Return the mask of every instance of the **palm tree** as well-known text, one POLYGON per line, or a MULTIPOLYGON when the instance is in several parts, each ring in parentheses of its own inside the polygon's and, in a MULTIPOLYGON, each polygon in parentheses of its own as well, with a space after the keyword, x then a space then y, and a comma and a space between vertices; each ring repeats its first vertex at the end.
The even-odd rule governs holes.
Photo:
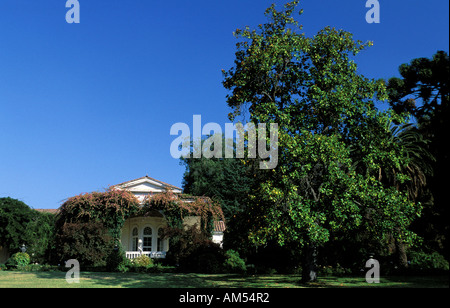
POLYGON ((406 190, 408 197, 411 201, 416 202, 420 196, 424 194, 426 187, 428 177, 433 175, 432 163, 435 159, 428 149, 429 140, 425 139, 416 126, 411 123, 401 125, 392 125, 390 128, 392 141, 396 144, 400 146, 407 161, 407 164, 398 167, 385 170, 387 177, 387 184, 395 187, 400 190, 406 190), (402 184, 397 177, 398 174, 404 174, 410 179, 402 184))
MULTIPOLYGON (((421 197, 425 195, 427 188, 427 177, 432 176, 433 172, 432 163, 435 160, 433 156, 428 150, 428 141, 414 124, 410 123, 401 125, 394 125, 387 120, 385 129, 388 133, 385 143, 389 149, 396 151, 401 151, 402 155, 406 162, 403 164, 393 164, 384 166, 380 166, 376 174, 379 181, 388 187, 394 187, 400 191, 405 191, 411 201, 415 202, 419 201, 421 197)), ((353 168, 361 174, 367 175, 375 170, 370 170, 364 159, 364 154, 359 143, 350 145, 350 151, 353 158, 353 168)), ((401 267, 407 267, 407 260, 405 247, 401 240, 395 239, 396 254, 401 267)))
MULTIPOLYGON (((436 160, 433 155, 428 151, 428 145, 430 141, 424 138, 424 136, 414 124, 406 124, 399 126, 391 126, 391 132, 393 141, 401 147, 408 162, 407 164, 392 171, 389 182, 400 190, 406 190, 409 199, 414 202, 419 201, 421 197, 426 196, 427 184, 427 177, 433 176, 432 162, 436 160), (397 173, 405 174, 410 179, 403 183, 398 183, 397 178, 397 173)), ((395 244, 399 265, 404 268, 407 267, 407 258, 404 244, 400 240, 396 239, 395 244)))

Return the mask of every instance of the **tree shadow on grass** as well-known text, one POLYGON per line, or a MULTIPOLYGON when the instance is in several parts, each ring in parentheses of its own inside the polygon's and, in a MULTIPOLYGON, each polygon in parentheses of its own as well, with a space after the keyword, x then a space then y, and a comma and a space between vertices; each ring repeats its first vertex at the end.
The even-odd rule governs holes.
POLYGON ((160 273, 141 273, 129 272, 125 273, 111 272, 80 272, 80 283, 67 283, 66 279, 66 272, 35 272, 36 277, 39 279, 45 279, 49 280, 49 283, 45 283, 46 287, 48 285, 56 287, 105 288, 180 288, 201 288, 210 287, 209 285, 205 285, 205 281, 194 274, 160 273))
POLYGON ((296 283, 300 280, 300 276, 296 275, 250 275, 228 274, 217 274, 211 275, 203 274, 202 277, 216 287, 233 288, 290 288, 301 287, 296 283))
POLYGON ((322 277, 315 283, 308 284, 307 287, 330 288, 449 288, 449 280, 447 276, 387 276, 385 277, 381 277, 379 283, 368 283, 364 277, 322 277))
MULTIPOLYGON (((101 272, 80 272, 80 283, 74 283, 70 284, 66 282, 66 272, 39 272, 23 273, 23 287, 64 288, 449 288, 449 276, 404 276, 380 277, 380 283, 367 283, 363 277, 320 277, 316 283, 301 284, 299 275, 254 275, 220 274, 174 273, 137 273, 131 272, 123 273, 101 272)), ((16 285, 20 286, 22 282, 16 281, 16 285)))
POLYGON ((380 283, 368 283, 364 277, 352 276, 354 277, 335 277, 331 276, 325 277, 319 277, 318 281, 313 283, 301 283, 301 275, 255 275, 251 276, 235 275, 211 275, 202 277, 218 287, 235 288, 449 288, 449 276, 393 276, 381 277, 380 283))

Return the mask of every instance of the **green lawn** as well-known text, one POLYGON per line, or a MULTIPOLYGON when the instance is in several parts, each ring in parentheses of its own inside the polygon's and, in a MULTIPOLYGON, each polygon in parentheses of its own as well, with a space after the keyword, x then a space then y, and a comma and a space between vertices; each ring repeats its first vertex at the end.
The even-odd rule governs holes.
MULTIPOLYGON (((216 287, 239 288, 301 288, 306 286, 298 284, 300 277, 296 275, 243 276, 224 274, 164 273, 158 274, 81 272, 79 284, 68 284, 65 279, 65 272, 34 272, 0 271, 0 288, 8 287, 13 288, 19 287, 24 288, 132 288, 140 287, 145 288, 209 288, 216 287)), ((392 287, 397 288, 420 287, 449 287, 448 276, 414 276, 412 277, 382 277, 379 284, 367 284, 364 278, 352 277, 321 277, 317 283, 308 286, 310 287, 392 287)))

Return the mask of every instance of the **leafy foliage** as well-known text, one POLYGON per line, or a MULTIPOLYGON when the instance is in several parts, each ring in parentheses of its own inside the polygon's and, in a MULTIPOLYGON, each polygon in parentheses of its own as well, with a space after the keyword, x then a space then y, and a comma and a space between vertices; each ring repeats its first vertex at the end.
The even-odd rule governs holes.
MULTIPOLYGON (((379 170, 394 167, 398 169, 408 164, 402 146, 392 140, 387 123, 395 122, 401 123, 406 120, 390 110, 380 111, 375 108, 374 100, 387 98, 384 82, 380 80, 370 80, 358 74, 356 63, 351 59, 371 44, 354 41, 351 33, 327 27, 311 38, 306 38, 293 16, 298 1, 292 1, 285 5, 284 10, 278 12, 273 5, 265 11, 270 22, 258 26, 258 30, 236 30, 235 35, 240 39, 234 67, 224 74, 224 87, 232 92, 227 98, 228 105, 233 109, 230 120, 249 111, 251 121, 258 123, 276 122, 279 128, 279 163, 277 168, 270 171, 261 171, 255 174, 259 184, 251 193, 252 203, 249 209, 253 218, 250 239, 259 246, 274 238, 280 245, 291 242, 314 249, 305 254, 309 259, 308 264, 315 264, 316 247, 321 246, 340 234, 363 230, 379 241, 383 241, 387 233, 410 244, 416 237, 408 228, 414 218, 420 214, 420 206, 408 200, 406 193, 385 185, 378 178, 379 170), (366 169, 362 174, 354 167, 356 147, 366 169)), ((316 271, 311 266, 304 266, 304 273, 316 271)), ((399 172, 395 178, 404 181, 405 177, 399 172)))
POLYGON ((403 64, 399 67, 399 71, 402 78, 394 77, 389 79, 388 84, 389 101, 394 110, 399 113, 408 112, 418 119, 420 122, 429 120, 434 117, 439 116, 440 112, 448 115, 450 86, 449 88, 448 76, 450 72, 449 57, 447 52, 439 51, 431 58, 417 58, 408 63, 403 64))
POLYGON ((113 189, 109 189, 104 192, 95 192, 82 194, 70 198, 64 202, 57 217, 58 226, 60 227, 65 223, 78 223, 101 222, 116 240, 120 238, 120 232, 126 219, 131 215, 135 213, 139 210, 139 200, 129 191, 113 189))
MULTIPOLYGON (((224 236, 224 247, 229 247, 245 254, 255 246, 248 241, 249 225, 250 217, 247 217, 247 211, 248 197, 255 183, 256 179, 252 170, 252 166, 247 164, 245 160, 238 159, 216 158, 203 158, 183 158, 182 161, 186 168, 183 179, 183 191, 192 195, 209 197, 221 207, 223 212, 223 217, 226 222, 227 230, 224 236)), ((236 144, 233 142, 233 151, 236 152, 236 144)), ((226 144, 225 139, 222 144, 226 144)))
POLYGON ((176 194, 171 191, 166 191, 168 192, 159 193, 145 199, 144 203, 137 215, 144 216, 151 214, 152 211, 157 210, 162 211, 168 223, 169 227, 176 228, 180 228, 183 226, 184 218, 188 216, 198 216, 200 219, 200 228, 209 234, 212 231, 213 221, 224 219, 222 209, 220 205, 209 198, 192 196, 184 194, 176 194))
POLYGON ((226 251, 225 254, 225 258, 224 267, 227 272, 234 273, 245 273, 246 271, 246 265, 244 260, 240 257, 238 252, 235 251, 230 249, 231 250, 226 251))
POLYGON ((106 261, 111 253, 113 253, 114 243, 113 239, 102 223, 98 222, 87 222, 85 223, 65 223, 62 228, 57 234, 56 239, 57 254, 61 262, 71 259, 77 259, 83 267, 103 267, 107 265, 106 261))
POLYGON ((31 259, 28 253, 24 252, 18 252, 14 254, 13 254, 7 262, 8 267, 14 267, 18 269, 22 269, 23 268, 29 264, 31 259))
POLYGON ((108 261, 118 266, 123 259, 122 255, 118 256, 113 247, 120 246, 119 241, 122 227, 126 219, 131 215, 139 210, 139 201, 131 192, 113 189, 109 189, 104 192, 99 192, 87 193, 72 197, 65 201, 61 207, 56 219, 56 243, 57 257, 59 261, 63 261, 74 258, 78 260, 84 266, 91 266, 95 267, 106 266, 108 261))
MULTIPOLYGON (((443 51, 439 51, 429 58, 417 58, 399 67, 401 78, 396 77, 389 79, 388 84, 389 103, 398 114, 409 112, 414 117, 417 124, 417 133, 421 135, 423 139, 428 140, 426 150, 435 158, 431 163, 432 172, 428 172, 424 192, 420 197, 425 204, 422 217, 414 224, 414 228, 424 239, 424 244, 442 253, 449 259, 448 230, 449 213, 447 203, 447 184, 450 171, 449 147, 447 146, 449 126, 450 108, 450 96, 449 79, 450 65, 448 53, 443 51)), ((416 164, 412 164, 415 170, 417 180, 422 181, 423 177, 417 169, 416 164)), ((419 165, 423 172, 427 171, 419 165)))
POLYGON ((27 226, 34 214, 32 209, 27 205, 21 201, 8 197, 6 198, 0 198, 0 241, 1 245, 8 248, 12 252, 18 251, 22 244, 28 243, 27 230, 27 226))
MULTIPOLYGON (((132 216, 144 216, 151 215, 155 211, 162 211, 170 227, 175 229, 183 227, 184 218, 188 216, 200 216, 200 225, 205 234, 210 233, 214 220, 223 219, 223 214, 220 206, 205 197, 192 197, 188 195, 177 195, 170 191, 149 196, 141 206, 139 201, 131 192, 112 189, 106 191, 82 194, 68 199, 61 207, 57 219, 57 243, 59 259, 76 258, 81 262, 90 266, 104 266, 113 259, 116 270, 123 262, 123 253, 113 252, 115 246, 119 246, 120 233, 126 219, 132 216)), ((117 247, 120 252, 122 247, 117 247)))
POLYGON ((140 267, 149 267, 153 265, 153 262, 151 258, 145 255, 142 255, 134 259, 133 260, 132 262, 136 265, 140 267))
POLYGON ((164 232, 164 236, 167 236, 171 238, 170 250, 167 252, 166 259, 170 264, 177 265, 181 270, 186 271, 213 273, 220 271, 224 260, 222 249, 218 245, 214 243, 206 233, 199 229, 198 225, 194 225, 183 228, 167 228, 164 232))
POLYGON ((441 255, 437 252, 428 253, 422 252, 416 252, 414 251, 409 253, 411 265, 411 269, 426 270, 438 270, 449 271, 449 262, 441 255))
POLYGON ((27 247, 27 251, 32 257, 32 262, 44 262, 49 259, 51 250, 53 244, 54 224, 54 216, 51 214, 41 213, 32 209, 24 203, 15 199, 7 197, 8 198, 0 198, 0 241, 1 245, 8 248, 11 253, 18 251, 23 244, 27 247))
POLYGON ((27 237, 28 239, 26 243, 27 251, 31 256, 31 262, 35 263, 44 264, 52 261, 54 251, 55 229, 55 215, 50 213, 43 213, 34 211, 32 218, 27 226, 27 237))
POLYGON ((206 196, 218 202, 223 210, 224 218, 228 221, 237 213, 241 211, 245 208, 245 199, 249 192, 253 182, 253 178, 249 176, 247 168, 239 159, 213 158, 208 159, 204 157, 198 159, 190 158, 185 158, 182 160, 186 167, 186 170, 183 177, 183 192, 197 196, 206 196))

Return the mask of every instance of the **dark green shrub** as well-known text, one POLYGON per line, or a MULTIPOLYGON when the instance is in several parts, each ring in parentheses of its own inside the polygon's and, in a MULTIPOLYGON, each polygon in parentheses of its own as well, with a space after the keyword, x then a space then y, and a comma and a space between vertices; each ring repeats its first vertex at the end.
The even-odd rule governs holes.
POLYGON ((277 274, 277 270, 274 268, 268 266, 262 265, 256 265, 254 272, 257 274, 269 275, 273 275, 277 274))
POLYGON ((423 270, 442 270, 449 271, 449 263, 442 255, 437 252, 428 253, 424 252, 410 252, 409 255, 410 266, 412 269, 423 270))
POLYGON ((213 273, 218 273, 222 271, 223 258, 221 254, 217 253, 213 248, 210 252, 207 252, 201 253, 197 256, 194 255, 192 258, 197 261, 196 262, 196 267, 192 269, 197 272, 215 274, 213 273))
POLYGON ((124 266, 128 260, 122 246, 121 246, 119 242, 110 252, 110 253, 107 258, 106 263, 106 269, 111 272, 124 272, 125 270, 124 266))
POLYGON ((169 266, 164 266, 160 263, 160 260, 154 260, 146 256, 142 256, 131 260, 127 259, 118 266, 117 270, 123 273, 127 272, 150 273, 173 272, 173 267, 169 266))
POLYGON ((318 272, 320 276, 336 276, 340 277, 347 276, 352 274, 352 270, 348 268, 345 268, 338 263, 337 262, 336 266, 330 266, 332 265, 324 266, 318 266, 318 272))
POLYGON ((225 258, 224 267, 227 272, 234 273, 245 273, 246 271, 246 265, 244 260, 240 257, 238 252, 235 251, 230 249, 231 250, 226 251, 225 256, 225 258))
POLYGON ((14 254, 8 259, 7 263, 8 267, 13 268, 21 269, 30 264, 30 256, 25 252, 19 252, 14 254))
POLYGON ((29 264, 27 265, 18 267, 19 270, 20 268, 20 271, 29 272, 36 272, 41 271, 42 266, 38 264, 29 264))
MULTIPOLYGON (((44 265, 40 265, 40 267, 39 271, 44 272, 54 271, 58 271, 60 270, 57 265, 42 264, 44 265)), ((68 269, 63 270, 65 271, 68 269)))
POLYGON ((129 272, 147 273, 151 273, 172 272, 173 267, 167 266, 163 266, 160 262, 160 260, 156 260, 152 259, 145 255, 140 256, 134 259, 126 261, 120 264, 119 268, 121 272, 126 272, 131 271, 129 272))
POLYGON ((169 237, 171 241, 169 250, 166 256, 166 261, 168 264, 178 266, 179 270, 206 273, 216 273, 221 271, 224 260, 223 250, 209 238, 209 236, 195 225, 185 229, 177 228, 168 228, 165 231, 165 235, 169 237))
POLYGON ((131 260, 125 258, 122 262, 119 263, 116 269, 116 271, 123 273, 128 272, 132 266, 132 264, 131 260))
POLYGON ((164 266, 163 266, 159 263, 154 263, 152 266, 147 269, 147 272, 152 273, 160 273, 164 271, 165 270, 164 266))
POLYGON ((28 240, 26 241, 27 251, 31 257, 31 263, 37 263, 42 264, 51 262, 51 256, 53 252, 54 239, 55 231, 55 215, 48 213, 43 213, 35 211, 30 221, 27 225, 27 236, 28 240))
POLYGON ((280 246, 274 242, 268 242, 265 247, 258 247, 258 249, 251 254, 244 255, 247 264, 253 264, 254 268, 250 271, 263 274, 271 274, 275 273, 284 274, 288 274, 297 273, 301 260, 301 256, 298 248, 287 244, 284 246, 280 246))
POLYGON ((107 229, 101 223, 95 222, 90 223, 65 223, 56 237, 57 249, 58 256, 61 263, 70 259, 77 259, 81 267, 94 269, 103 267, 106 268, 108 258, 114 250, 114 242, 107 229))

